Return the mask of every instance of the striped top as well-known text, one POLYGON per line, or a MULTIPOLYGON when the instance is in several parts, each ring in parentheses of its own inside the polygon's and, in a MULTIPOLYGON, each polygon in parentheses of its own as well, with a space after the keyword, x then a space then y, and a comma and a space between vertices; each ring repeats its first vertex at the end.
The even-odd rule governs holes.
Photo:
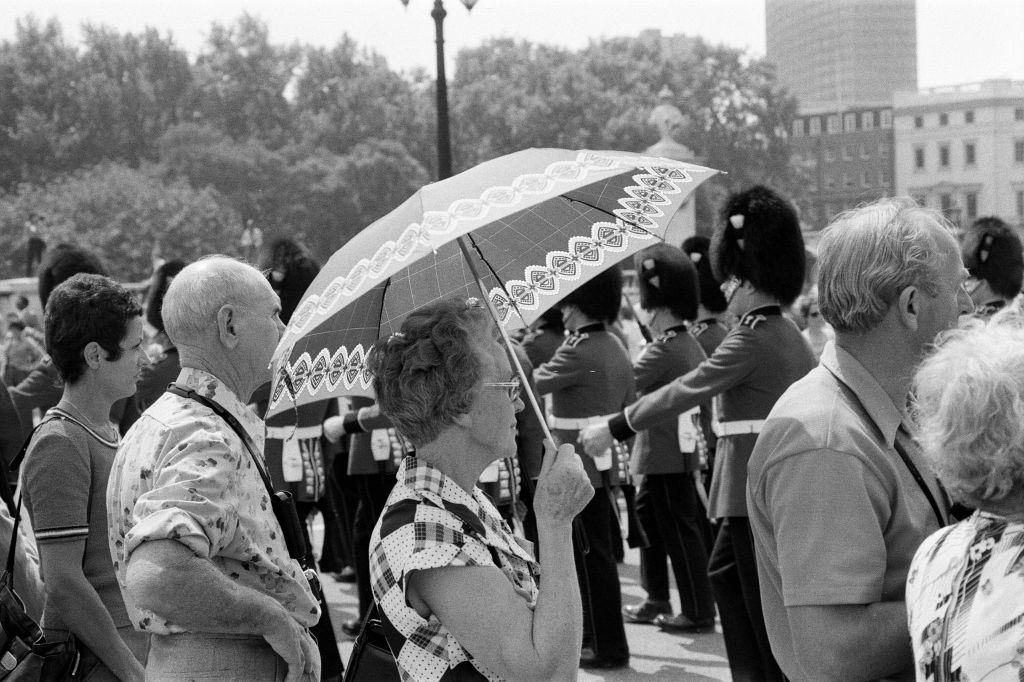
MULTIPOLYGON (((46 415, 58 417, 40 426, 26 455, 22 468, 22 487, 25 505, 38 544, 84 540, 83 573, 97 593, 118 627, 130 624, 117 583, 107 540, 106 488, 117 445, 89 427, 73 413, 53 408, 46 415)), ((48 601, 43 614, 43 626, 49 630, 68 630, 61 614, 51 609, 48 601)))

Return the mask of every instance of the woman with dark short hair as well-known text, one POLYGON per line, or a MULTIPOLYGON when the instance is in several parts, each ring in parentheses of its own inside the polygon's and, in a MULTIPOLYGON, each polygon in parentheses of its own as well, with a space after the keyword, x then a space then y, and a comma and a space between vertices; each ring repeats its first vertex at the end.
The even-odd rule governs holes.
POLYGON ((374 596, 389 634, 389 644, 405 679, 421 681, 448 679, 575 680, 582 638, 582 614, 571 539, 572 520, 594 493, 571 444, 546 453, 534 497, 542 565, 536 561, 527 541, 519 541, 475 482, 491 461, 516 456, 516 412, 524 408, 506 351, 497 341, 495 323, 476 301, 440 301, 410 314, 396 334, 377 342, 369 356, 380 410, 415 447, 416 453, 403 459, 394 488, 370 539, 370 570, 374 596), (538 589, 537 578, 543 571, 544 582, 538 589))
POLYGON ((50 294, 44 317, 47 351, 64 384, 62 398, 46 414, 31 443, 22 466, 23 497, 36 538, 46 596, 42 624, 48 642, 75 636, 81 649, 88 649, 82 663, 99 658, 89 680, 143 680, 149 635, 136 631, 129 621, 118 586, 108 546, 106 498, 107 482, 119 439, 118 430, 108 417, 114 401, 132 395, 145 361, 142 309, 131 293, 113 281, 100 275, 78 274, 58 286, 50 294))

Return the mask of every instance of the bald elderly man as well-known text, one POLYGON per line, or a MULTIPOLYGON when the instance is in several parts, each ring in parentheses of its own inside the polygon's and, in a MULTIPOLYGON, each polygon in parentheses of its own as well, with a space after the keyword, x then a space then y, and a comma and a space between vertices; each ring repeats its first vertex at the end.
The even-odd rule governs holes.
POLYGON ((290 557, 261 476, 264 423, 246 406, 254 390, 267 379, 270 359, 283 330, 278 297, 258 270, 230 258, 215 255, 185 267, 166 292, 163 309, 166 332, 179 351, 181 370, 175 383, 182 393, 167 392, 148 408, 125 436, 116 456, 107 496, 110 541, 117 577, 134 627, 153 635, 146 672, 149 679, 289 680, 320 679, 318 648, 306 630, 321 616, 318 604, 299 564, 290 557))

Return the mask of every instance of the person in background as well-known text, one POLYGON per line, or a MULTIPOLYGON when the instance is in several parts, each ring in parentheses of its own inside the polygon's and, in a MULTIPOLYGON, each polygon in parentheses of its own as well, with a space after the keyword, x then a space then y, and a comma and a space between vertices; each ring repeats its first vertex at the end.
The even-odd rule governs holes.
POLYGON ((118 430, 109 419, 111 404, 132 394, 145 362, 142 310, 130 292, 101 275, 76 275, 55 288, 48 298, 44 323, 48 354, 64 385, 60 401, 46 413, 43 424, 37 429, 22 466, 24 504, 32 524, 40 559, 46 596, 42 624, 47 641, 60 641, 73 634, 85 651, 83 667, 98 658, 98 666, 88 680, 143 680, 149 635, 132 627, 119 591, 107 541, 106 489, 119 439, 118 430))
POLYGON ((119 425, 122 434, 126 433, 142 413, 164 393, 168 384, 174 381, 180 371, 180 366, 177 349, 166 333, 162 312, 163 302, 167 289, 175 276, 185 267, 185 263, 179 260, 165 261, 154 271, 145 305, 145 319, 154 332, 150 346, 151 363, 144 369, 134 396, 129 399, 119 425))
POLYGON ((906 607, 918 681, 1019 679, 1021 638, 1020 614, 1024 611, 1024 575, 1021 570, 1021 548, 1024 544, 1024 319, 1018 312, 952 333, 920 366, 914 379, 914 412, 923 456, 953 499, 977 510, 970 517, 929 535, 916 551, 906 578, 906 607))
POLYGON ((281 238, 272 243, 270 257, 264 266, 268 273, 268 279, 281 300, 282 311, 295 311, 309 286, 319 273, 320 265, 309 253, 305 246, 291 239, 281 238))
POLYGON ((161 680, 206 678, 236 680, 320 679, 319 649, 307 629, 320 619, 320 607, 298 560, 291 557, 262 476, 265 424, 246 404, 265 376, 284 327, 279 318, 280 300, 257 269, 226 256, 211 256, 186 266, 170 285, 164 298, 163 317, 167 333, 178 349, 182 369, 175 383, 180 392, 166 392, 133 424, 117 451, 107 493, 109 550, 131 620, 137 628, 151 633, 151 647, 146 669, 147 678, 161 680))
POLYGON ((915 369, 941 334, 957 326, 959 317, 974 310, 964 286, 967 276, 955 239, 940 216, 905 199, 884 199, 838 216, 819 240, 817 276, 821 314, 835 328, 836 340, 826 345, 819 365, 782 395, 764 425, 749 463, 748 498, 766 624, 773 651, 790 680, 859 680, 909 677, 913 666, 904 599, 906 578, 914 552, 927 536, 949 523, 949 503, 914 441, 915 425, 906 408, 915 369))
POLYGON ((976 317, 988 318, 1003 308, 1020 293, 1024 276, 1024 258, 1020 239, 1015 231, 998 217, 982 217, 977 220, 963 237, 961 255, 970 277, 966 286, 974 304, 976 317))
POLYGON ((805 322, 802 332, 816 359, 820 357, 827 342, 834 340, 834 331, 821 315, 818 300, 818 294, 816 286, 798 299, 795 306, 799 315, 805 322))
POLYGON ((388 641, 403 678, 423 682, 445 679, 574 680, 582 635, 581 606, 571 540, 573 519, 594 493, 578 457, 568 443, 546 454, 534 498, 540 542, 541 564, 517 538, 476 484, 483 470, 495 460, 515 456, 515 413, 523 408, 518 384, 489 313, 476 301, 443 300, 412 312, 403 322, 399 333, 377 341, 368 357, 381 412, 412 442, 417 454, 404 458, 394 488, 372 534, 370 558, 374 597, 388 633, 388 641))
MULTIPOLYGON (((622 293, 622 274, 617 266, 601 272, 559 302, 565 327, 571 332, 550 360, 533 371, 538 393, 551 395, 551 413, 549 425, 558 444, 574 444, 581 428, 629 403, 635 395, 635 383, 630 359, 622 343, 608 328, 617 317, 622 293)), ((581 667, 611 669, 628 667, 629 649, 622 618, 621 589, 617 569, 612 524, 618 525, 618 511, 613 488, 625 480, 628 456, 624 448, 609 447, 584 458, 583 462, 591 483, 598 491, 579 514, 591 550, 584 554, 577 545, 577 560, 583 568, 579 573, 580 589, 583 595, 587 643, 593 652, 580 660, 581 667)))
POLYGON ((36 313, 30 307, 30 303, 28 299, 25 295, 20 295, 16 298, 15 307, 20 320, 24 323, 27 332, 39 341, 42 341, 42 333, 39 327, 39 319, 36 313))
MULTIPOLYGON (((699 417, 709 412, 708 404, 677 417, 670 417, 637 434, 631 458, 632 473, 642 477, 636 501, 636 511, 650 544, 640 550, 641 584, 648 595, 643 603, 622 609, 627 621, 642 623, 656 622, 661 628, 679 631, 707 630, 714 627, 715 609, 708 573, 707 517, 697 489, 700 468, 699 417), (680 613, 673 615, 669 597, 668 558, 671 562, 681 606, 680 613)), ((686 255, 674 247, 663 244, 643 250, 635 256, 640 298, 640 314, 656 339, 645 347, 633 366, 638 394, 645 395, 696 368, 706 357, 687 325, 697 317, 698 283, 696 269, 686 255)))
POLYGON ((2 376, 6 385, 16 385, 25 379, 46 353, 36 340, 27 334, 25 324, 16 313, 9 313, 7 317, 7 330, 0 347, 0 362, 3 366, 2 376))
POLYGON ((544 312, 537 321, 532 324, 522 340, 522 346, 531 364, 535 369, 551 359, 558 347, 564 342, 565 331, 560 310, 556 307, 544 312))
MULTIPOLYGON (((81 273, 106 275, 106 269, 98 257, 90 252, 70 244, 61 243, 46 251, 38 271, 38 293, 41 305, 45 308, 51 291, 62 282, 74 275, 81 273)), ((33 409, 44 411, 57 404, 61 397, 62 390, 59 384, 59 373, 48 357, 43 357, 26 378, 16 385, 8 386, 9 393, 23 425, 27 428, 33 424, 33 409)), ((115 412, 119 422, 120 411, 124 404, 122 400, 112 410, 112 417, 115 412)))
POLYGON ((796 211, 790 203, 766 187, 757 186, 729 198, 712 239, 711 260, 716 278, 722 280, 729 311, 740 321, 699 368, 646 395, 619 413, 584 429, 580 439, 589 454, 603 451, 616 439, 622 441, 670 416, 681 414, 713 398, 717 399, 717 452, 709 497, 709 517, 720 520, 709 562, 709 572, 720 617, 732 676, 735 681, 782 679, 766 634, 746 501, 747 462, 765 418, 783 391, 814 367, 814 358, 795 324, 782 316, 782 307, 790 305, 803 287, 805 252, 796 211))

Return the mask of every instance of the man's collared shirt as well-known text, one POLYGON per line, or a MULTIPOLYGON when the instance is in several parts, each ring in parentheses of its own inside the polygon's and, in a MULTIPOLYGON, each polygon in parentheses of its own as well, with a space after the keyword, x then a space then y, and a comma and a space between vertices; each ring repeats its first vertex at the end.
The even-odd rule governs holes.
MULTIPOLYGON (((182 543, 198 557, 210 560, 220 571, 239 584, 265 593, 279 601, 301 626, 316 624, 321 612, 297 561, 290 558, 264 483, 250 453, 232 428, 203 404, 167 392, 146 411, 125 436, 115 458, 107 493, 109 536, 116 575, 131 619, 138 630, 159 634, 182 632, 186 629, 132 604, 125 581, 129 555, 145 541, 169 539, 182 543)), ((176 382, 215 402, 235 416, 262 454, 265 429, 263 422, 214 376, 198 369, 183 368, 176 382)))
POLYGON ((941 526, 930 503, 893 446, 898 437, 941 506, 943 498, 935 478, 928 473, 910 437, 904 410, 896 405, 869 371, 848 353, 831 342, 824 349, 820 365, 793 386, 779 399, 761 433, 749 462, 748 505, 757 558, 765 620, 772 648, 784 672, 792 679, 805 679, 795 655, 786 606, 861 604, 904 600, 904 586, 912 557, 922 541, 941 526))
MULTIPOLYGON (((522 547, 486 496, 477 487, 469 493, 427 461, 410 456, 404 459, 397 474, 397 481, 370 539, 370 575, 374 597, 384 616, 404 640, 398 645, 390 640, 403 680, 438 680, 457 666, 475 666, 469 654, 434 615, 425 620, 409 605, 405 592, 408 576, 415 571, 446 567, 473 566, 497 566, 520 595, 532 606, 536 604, 538 566, 531 553, 522 547)), ((488 679, 499 679, 495 674, 476 666, 488 679)), ((489 605, 481 601, 480 608, 490 614, 489 605)))

